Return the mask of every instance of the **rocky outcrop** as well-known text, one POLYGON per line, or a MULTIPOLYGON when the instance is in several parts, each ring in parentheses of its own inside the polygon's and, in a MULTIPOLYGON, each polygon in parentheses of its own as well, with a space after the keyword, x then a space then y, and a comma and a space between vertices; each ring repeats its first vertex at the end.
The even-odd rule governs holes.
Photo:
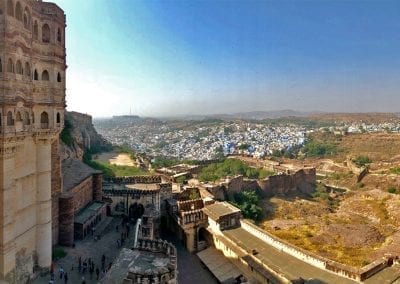
POLYGON ((89 150, 92 152, 99 152, 111 149, 111 144, 100 135, 98 134, 93 125, 91 115, 74 112, 66 112, 65 117, 65 126, 62 134, 61 135, 61 154, 62 160, 70 158, 82 160, 85 150, 89 150))
POLYGON ((363 166, 361 167, 359 166, 355 163, 353 161, 350 157, 348 157, 345 162, 345 163, 347 167, 351 172, 357 176, 357 182, 361 182, 364 177, 368 174, 368 167, 363 166))

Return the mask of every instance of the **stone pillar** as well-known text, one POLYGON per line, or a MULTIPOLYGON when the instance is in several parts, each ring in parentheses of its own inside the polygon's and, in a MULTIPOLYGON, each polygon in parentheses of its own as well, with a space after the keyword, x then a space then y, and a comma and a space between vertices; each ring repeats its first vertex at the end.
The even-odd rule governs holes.
POLYGON ((15 146, 9 145, 2 145, 0 153, 0 279, 5 279, 10 282, 14 282, 14 276, 11 272, 15 269, 16 263, 16 248, 14 240, 15 236, 14 228, 15 216, 15 146))
POLYGON ((62 191, 62 186, 61 163, 61 159, 59 149, 59 139, 56 139, 51 145, 51 184, 52 214, 52 246, 58 244, 59 230, 59 198, 62 191))
POLYGON ((102 185, 103 177, 102 173, 95 173, 97 174, 93 174, 93 200, 96 201, 102 201, 102 185))
POLYGON ((36 182, 37 188, 37 195, 36 215, 37 219, 36 236, 36 248, 38 259, 38 265, 43 268, 47 268, 51 265, 52 247, 52 233, 51 210, 51 143, 46 139, 37 142, 36 146, 37 154, 36 160, 37 166, 37 178, 36 182))
POLYGON ((60 197, 59 202, 59 244, 67 246, 72 246, 74 239, 74 201, 73 194, 67 194, 65 193, 60 197))

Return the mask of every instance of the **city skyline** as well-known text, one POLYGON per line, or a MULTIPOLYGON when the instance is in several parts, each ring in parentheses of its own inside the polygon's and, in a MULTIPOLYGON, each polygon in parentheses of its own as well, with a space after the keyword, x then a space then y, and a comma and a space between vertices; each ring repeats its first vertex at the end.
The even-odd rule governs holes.
POLYGON ((67 109, 89 113, 97 118, 130 113, 145 116, 175 116, 193 114, 214 114, 269 110, 292 109, 300 111, 326 111, 359 112, 371 111, 394 112, 400 100, 397 96, 400 78, 400 59, 397 55, 400 39, 396 33, 399 27, 400 5, 394 1, 300 2, 255 1, 251 2, 205 1, 198 2, 158 1, 88 1, 84 2, 57 0, 56 3, 65 9, 67 16, 67 47, 69 67, 67 71, 67 109))

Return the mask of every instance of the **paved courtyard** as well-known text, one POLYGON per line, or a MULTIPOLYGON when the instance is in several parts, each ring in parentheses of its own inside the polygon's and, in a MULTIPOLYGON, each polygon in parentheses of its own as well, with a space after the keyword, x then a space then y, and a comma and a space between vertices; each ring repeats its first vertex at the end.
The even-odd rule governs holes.
MULTIPOLYGON (((95 262, 95 268, 98 267, 101 271, 101 260, 103 253, 106 257, 105 265, 107 265, 115 259, 121 249, 117 247, 117 240, 121 235, 121 231, 119 228, 119 232, 116 232, 116 225, 120 225, 122 219, 118 218, 114 218, 101 235, 100 240, 94 241, 93 237, 88 237, 84 240, 75 242, 75 248, 63 247, 63 248, 67 253, 66 257, 60 259, 54 263, 55 280, 55 284, 64 283, 64 280, 59 280, 58 270, 61 266, 68 273, 68 283, 75 284, 80 284, 82 281, 82 277, 84 277, 87 284, 98 283, 95 272, 93 273, 92 280, 88 271, 84 274, 78 272, 78 260, 80 256, 82 260, 90 258, 95 262)), ((50 279, 50 274, 35 280, 33 284, 48 284, 50 279)), ((131 237, 133 234, 131 229, 131 231, 131 237)))
MULTIPOLYGON (((84 274, 78 272, 78 260, 80 256, 82 260, 91 257, 95 264, 95 268, 98 267, 101 271, 101 258, 103 254, 106 256, 106 266, 116 258, 122 248, 117 248, 117 240, 121 234, 120 230, 116 233, 116 226, 121 223, 121 218, 114 218, 110 224, 104 230, 99 241, 94 241, 92 237, 89 237, 84 240, 75 242, 75 248, 62 247, 67 253, 66 257, 54 262, 55 280, 55 284, 61 284, 65 281, 59 279, 58 270, 61 266, 68 273, 68 283, 73 284, 82 284, 82 277, 86 279, 86 284, 93 284, 98 283, 95 272, 91 277, 88 271, 84 274)), ((201 284, 205 283, 209 284, 218 283, 210 272, 202 264, 197 256, 189 253, 180 243, 175 240, 174 236, 169 235, 166 239, 176 245, 178 253, 178 279, 179 283, 197 284, 201 284)), ((50 274, 34 280, 33 284, 48 284, 50 280, 50 274)), ((125 247, 131 243, 134 231, 132 228, 130 235, 131 240, 126 243, 125 247)))

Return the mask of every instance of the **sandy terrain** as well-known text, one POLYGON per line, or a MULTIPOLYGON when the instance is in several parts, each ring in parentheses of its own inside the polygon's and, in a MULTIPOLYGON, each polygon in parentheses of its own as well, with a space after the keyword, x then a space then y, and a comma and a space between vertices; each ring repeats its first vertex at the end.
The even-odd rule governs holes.
POLYGON ((110 152, 108 153, 103 153, 96 156, 95 159, 96 160, 103 163, 108 163, 121 166, 136 166, 136 162, 135 161, 131 159, 130 155, 126 153, 122 153, 110 152))

